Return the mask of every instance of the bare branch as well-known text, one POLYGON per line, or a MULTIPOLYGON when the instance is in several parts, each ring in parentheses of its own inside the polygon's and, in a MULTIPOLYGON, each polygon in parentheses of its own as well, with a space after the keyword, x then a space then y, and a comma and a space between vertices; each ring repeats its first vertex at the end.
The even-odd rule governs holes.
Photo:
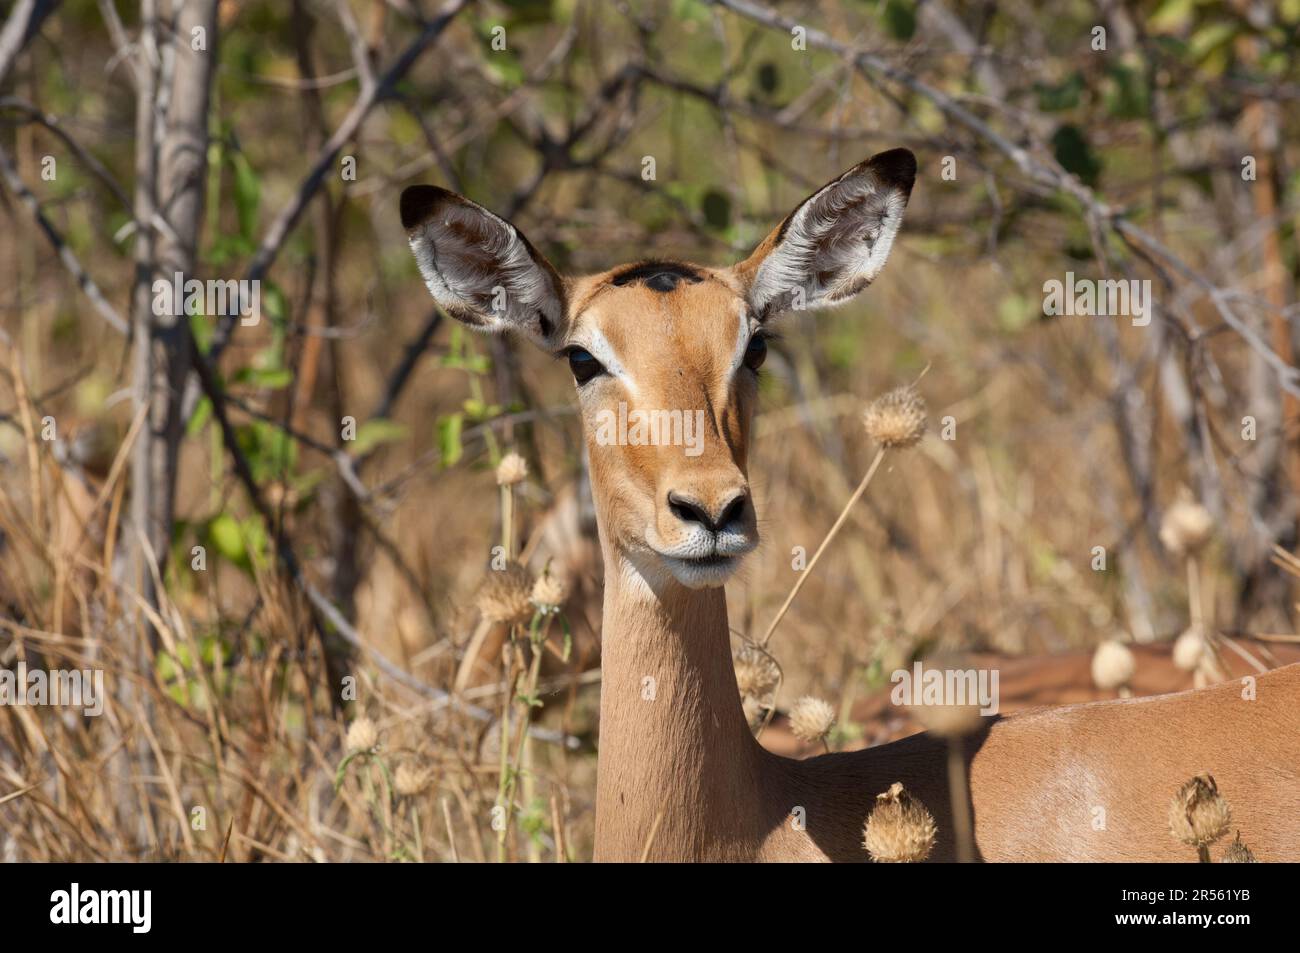
MULTIPOLYGON (((224 443, 231 456, 237 477, 274 542, 278 559, 290 579, 308 600, 313 609, 312 618, 327 661, 329 657, 328 638, 322 619, 352 646, 367 653, 385 674, 422 696, 452 707, 486 724, 494 721, 496 716, 486 710, 464 702, 449 693, 426 684, 401 668, 364 640, 338 609, 307 579, 291 543, 261 493, 227 414, 224 394, 207 359, 199 352, 191 335, 192 360, 203 391, 211 402, 215 419, 222 433, 224 443)), ((574 748, 580 744, 577 739, 562 732, 530 726, 530 735, 538 740, 574 748)), ((332 702, 336 699, 335 691, 330 691, 332 702)))
POLYGON ((124 210, 130 213, 131 203, 125 192, 110 171, 103 164, 64 129, 58 117, 44 112, 31 103, 16 97, 10 96, 0 98, 0 109, 12 109, 22 113, 30 120, 39 124, 61 140, 77 157, 112 193, 124 210))
POLYGON ((1194 270, 1151 234, 1123 217, 1123 213, 1104 202, 1075 176, 1045 162, 1006 138, 950 97, 876 55, 840 42, 822 32, 748 0, 713 0, 718 4, 766 27, 789 31, 800 26, 804 31, 809 45, 851 57, 860 69, 893 81, 926 99, 952 120, 961 124, 1011 160, 1016 167, 1033 181, 1069 195, 1082 205, 1086 213, 1162 258, 1177 272, 1203 289, 1223 319, 1277 374, 1280 386, 1293 395, 1300 396, 1300 371, 1286 362, 1227 305, 1228 297, 1225 291, 1194 270))
POLYGON ((49 16, 58 5, 58 0, 18 0, 0 32, 0 85, 3 84, 19 54, 33 35, 38 31, 45 18, 49 16))
MULTIPOLYGON (((449 0, 438 14, 407 47, 376 83, 366 89, 364 82, 361 94, 343 121, 323 147, 292 199, 274 218, 245 272, 245 280, 261 280, 274 261, 281 247, 308 204, 318 190, 341 150, 355 135, 372 108, 389 94, 394 85, 402 78, 420 56, 465 6, 468 0, 449 0)), ((240 308, 232 308, 229 314, 223 316, 214 333, 210 353, 212 360, 217 360, 232 336, 240 308)))
POLYGON ((28 209, 36 223, 51 244, 60 260, 95 308, 108 324, 123 335, 129 331, 126 320, 108 301, 99 287, 86 271, 74 253, 41 210, 39 201, 21 180, 15 167, 4 149, 0 146, 0 174, 6 185, 28 209))

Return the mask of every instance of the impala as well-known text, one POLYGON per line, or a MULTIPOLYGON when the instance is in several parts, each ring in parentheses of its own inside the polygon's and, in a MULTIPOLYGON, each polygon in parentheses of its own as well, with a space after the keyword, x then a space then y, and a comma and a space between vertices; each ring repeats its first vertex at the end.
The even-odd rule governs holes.
MULTIPOLYGON (((435 300, 456 319, 483 331, 518 333, 567 362, 576 379, 605 568, 595 859, 722 860, 866 860, 862 826, 876 796, 898 780, 934 811, 941 831, 934 859, 954 857, 944 743, 925 734, 875 748, 796 761, 766 752, 753 738, 743 715, 732 663, 723 585, 759 540, 746 467, 758 378, 771 326, 783 311, 843 303, 867 287, 882 269, 898 231, 917 170, 913 154, 899 148, 864 161, 807 198, 742 263, 721 269, 653 259, 588 277, 562 278, 514 226, 459 195, 430 185, 408 188, 401 196, 401 217, 420 271, 435 300), (701 452, 689 457, 678 444, 596 440, 597 423, 624 404, 650 411, 705 411, 701 452)), ((1259 676, 1246 689, 1236 683, 1167 696, 1067 706, 994 719, 964 744, 977 850, 985 860, 1187 860, 1195 855, 1167 833, 1167 805, 1182 781, 1210 771, 1235 810, 1234 824, 1262 860, 1300 860, 1300 665, 1259 676)))

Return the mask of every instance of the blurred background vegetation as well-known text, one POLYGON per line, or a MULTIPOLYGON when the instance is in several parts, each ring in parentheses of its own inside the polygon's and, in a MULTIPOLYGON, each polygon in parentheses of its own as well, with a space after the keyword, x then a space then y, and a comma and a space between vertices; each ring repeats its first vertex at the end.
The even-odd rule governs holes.
POLYGON ((728 593, 737 641, 760 635, 794 580, 792 549, 816 547, 870 459, 858 418, 866 399, 920 374, 936 432, 912 455, 893 459, 793 607, 773 648, 786 669, 778 710, 806 691, 836 700, 844 746, 876 737, 851 706, 914 654, 952 648, 1022 657, 1087 651, 1106 638, 1163 646, 1187 626, 1187 575, 1158 539, 1162 514, 1183 493, 1207 507, 1215 524, 1200 597, 1212 626, 1233 637, 1294 632, 1294 588, 1277 552, 1295 549, 1299 478, 1296 284, 1300 214, 1300 0, 1018 3, 894 0, 829 2, 517 0, 160 1, 7 2, 0 53, 0 663, 105 668, 115 701, 103 720, 0 707, 0 849, 6 859, 473 859, 589 857, 598 689, 599 565, 567 370, 521 342, 474 337, 437 313, 419 279, 396 214, 399 190, 415 181, 445 184, 510 219, 565 273, 586 273, 656 254, 723 266, 740 259, 810 191, 873 152, 906 145, 921 167, 899 244, 877 284, 842 310, 790 315, 766 367, 752 472, 765 544, 728 593), (503 788, 500 719, 520 656, 503 628, 481 620, 474 600, 502 531, 494 467, 509 449, 528 460, 530 477, 516 489, 515 540, 534 574, 547 565, 566 582, 570 649, 547 657, 523 762, 512 761, 508 838, 492 826, 503 788), (1152 322, 1045 315, 1042 285, 1067 274, 1151 280, 1157 303, 1152 322), (191 277, 261 281, 261 322, 196 314, 168 323, 140 290, 178 270, 191 277), (357 754, 343 732, 360 717, 378 727, 378 748, 357 754))

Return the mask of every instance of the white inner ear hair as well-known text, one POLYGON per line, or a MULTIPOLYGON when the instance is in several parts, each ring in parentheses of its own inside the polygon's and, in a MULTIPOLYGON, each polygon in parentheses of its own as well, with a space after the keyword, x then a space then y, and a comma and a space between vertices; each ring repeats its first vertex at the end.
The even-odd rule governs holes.
POLYGON ((450 311, 477 315, 487 320, 487 329, 498 331, 513 328, 541 335, 537 312, 543 312, 553 329, 559 322, 560 304, 548 274, 533 258, 517 231, 505 221, 477 206, 448 204, 410 238, 410 245, 432 297, 450 311))
POLYGON ((870 172, 842 179, 823 188, 796 210, 781 242, 758 268, 750 298, 759 311, 775 303, 783 309, 789 306, 798 288, 804 288, 808 306, 840 303, 868 286, 884 265, 902 221, 907 197, 897 188, 882 188, 876 176, 870 172))

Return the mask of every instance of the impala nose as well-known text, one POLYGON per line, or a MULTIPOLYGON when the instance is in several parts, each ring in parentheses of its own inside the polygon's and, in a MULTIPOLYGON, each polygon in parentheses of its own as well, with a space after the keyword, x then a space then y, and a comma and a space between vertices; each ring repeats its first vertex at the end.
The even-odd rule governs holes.
POLYGON ((744 519, 748 502, 747 491, 741 490, 728 497, 713 513, 697 500, 676 491, 670 491, 667 496, 669 508, 681 521, 689 523, 697 523, 715 534, 734 524, 738 524, 744 519))

